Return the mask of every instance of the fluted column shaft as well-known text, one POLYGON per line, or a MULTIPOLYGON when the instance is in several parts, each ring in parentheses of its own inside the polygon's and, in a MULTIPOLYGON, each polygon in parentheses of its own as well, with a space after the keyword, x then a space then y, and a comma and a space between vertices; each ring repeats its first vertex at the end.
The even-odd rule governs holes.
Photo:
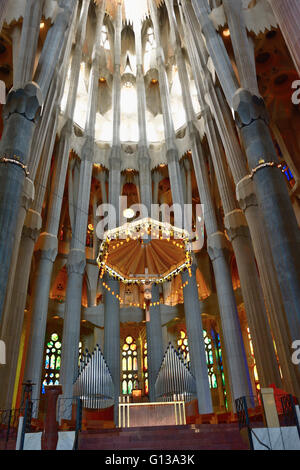
POLYGON ((137 62, 136 83, 137 91, 138 113, 139 137, 138 153, 139 165, 139 174, 140 186, 141 202, 147 207, 149 215, 151 210, 152 194, 151 176, 150 167, 150 158, 147 135, 146 122, 146 97, 144 77, 142 55, 142 45, 141 30, 142 24, 138 22, 134 24, 135 37, 136 53, 137 62))
MULTIPOLYGON (((40 235, 38 242, 37 248, 41 253, 41 257, 39 262, 41 265, 37 270, 38 275, 36 276, 32 308, 32 325, 26 361, 25 376, 27 380, 33 380, 37 385, 33 393, 37 399, 40 393, 41 373, 45 333, 47 321, 48 307, 51 277, 53 268, 53 264, 56 258, 58 249, 58 232, 69 157, 73 115, 66 115, 66 123, 61 133, 51 186, 51 193, 46 225, 46 231, 40 235)), ((85 32, 88 8, 88 1, 83 2, 78 28, 80 35, 76 37, 78 41, 75 49, 71 67, 71 80, 78 84, 80 69, 82 47, 85 36, 85 32)), ((77 87, 71 87, 68 96, 68 110, 74 112, 77 92, 77 87)))
POLYGON ((209 385, 205 350, 205 346, 203 338, 203 328, 201 315, 203 311, 203 303, 199 301, 196 277, 196 271, 197 267, 194 263, 191 268, 191 278, 187 270, 181 274, 183 284, 188 283, 183 289, 184 299, 184 304, 187 332, 188 337, 192 372, 195 378, 198 403, 198 408, 199 414, 205 414, 213 412, 212 400, 209 385))
MULTIPOLYGON (((119 199, 121 192, 121 157, 120 126, 121 110, 120 106, 121 86, 121 76, 120 72, 121 56, 122 9, 121 3, 117 4, 117 16, 115 24, 115 37, 114 48, 115 56, 113 84, 113 139, 111 152, 109 162, 110 167, 109 172, 109 191, 108 202, 115 208, 116 214, 116 223, 118 226, 119 220, 119 199)), ((118 299, 110 293, 120 294, 119 282, 110 278, 107 274, 105 280, 110 289, 110 292, 105 290, 104 299, 104 355, 111 373, 114 385, 115 403, 114 417, 116 424, 118 419, 118 407, 120 391, 120 305, 118 299)), ((113 224, 110 228, 116 228, 113 224)))
MULTIPOLYGON (((284 177, 276 166, 278 159, 269 129, 266 108, 263 100, 246 89, 239 89, 230 77, 233 72, 224 44, 215 29, 208 15, 209 9, 206 0, 192 1, 196 15, 206 39, 206 46, 211 56, 229 105, 235 110, 235 117, 244 145, 250 170, 254 170, 253 177, 259 204, 263 214, 284 304, 292 339, 296 340, 299 336, 300 328, 300 233, 288 192, 284 177), (228 57, 226 61, 220 59, 228 57)), ((232 28, 245 29, 244 21, 241 21, 242 15, 239 22, 232 18, 232 28)), ((239 45, 234 42, 235 56, 239 55, 238 49, 239 45)))
POLYGON ((245 28, 237 28, 236 25, 243 22, 244 11, 242 7, 242 3, 238 0, 223 0, 223 4, 227 18, 231 33, 231 40, 236 52, 236 59, 238 67, 240 82, 242 87, 251 90, 252 93, 257 95, 259 94, 258 87, 253 50, 253 46, 251 45, 245 28))
POLYGON ((1 155, 9 156, 13 162, 6 164, 0 163, 0 185, 1 189, 0 206, 0 224, 2 228, 0 242, 0 281, 2 288, 0 294, 0 316, 2 312, 9 268, 13 249, 13 240, 16 230, 17 214, 20 206, 21 194, 25 176, 25 172, 19 164, 27 166, 33 133, 41 111, 41 106, 46 95, 60 55, 57 51, 62 51, 66 32, 69 28, 70 20, 76 0, 67 0, 57 17, 54 24, 49 30, 39 63, 39 72, 36 76, 35 83, 27 84, 24 89, 13 90, 9 93, 4 113, 5 124, 0 147, 1 155), (42 75, 46 75, 46 81, 42 80, 42 75))
POLYGON ((22 31, 20 41, 19 51, 17 65, 16 78, 14 81, 14 85, 17 89, 23 87, 28 82, 32 80, 36 55, 36 51, 40 29, 40 22, 42 15, 44 0, 26 0, 26 11, 31 13, 26 15, 25 15, 22 26, 22 31))
POLYGON ((207 170, 201 146, 200 137, 196 138, 192 147, 193 159, 200 199, 204 207, 204 217, 208 240, 208 252, 212 262, 215 276, 220 314, 226 354, 228 361, 230 380, 233 399, 252 394, 248 368, 245 353, 236 304, 229 267, 226 258, 226 252, 228 248, 225 236, 218 228, 215 212, 209 186, 207 170))
MULTIPOLYGON (((117 16, 115 22, 114 60, 113 91, 112 97, 113 115, 113 138, 111 151, 109 161, 110 168, 109 175, 109 203, 115 208, 116 214, 116 223, 119 224, 119 201, 121 185, 121 153, 120 130, 121 108, 121 69, 120 71, 121 63, 121 43, 122 21, 122 5, 118 2, 117 9, 117 16)), ((113 225, 113 219, 109 223, 113 225)))
MULTIPOLYGON (((150 306, 150 320, 146 322, 147 343, 148 347, 148 360, 149 382, 149 396, 151 402, 156 401, 155 386, 156 379, 162 362, 163 356, 163 344, 162 333, 161 314, 160 305, 155 306, 150 306)), ((159 303, 160 299, 159 292, 159 286, 155 284, 152 287, 152 296, 151 303, 159 303)))
MULTIPOLYGON (((85 141, 82 152, 80 170, 78 194, 75 217, 75 223, 72 235, 71 248, 68 257, 67 265, 68 275, 68 282, 66 296, 62 349, 62 369, 61 380, 63 387, 63 396, 70 397, 73 393, 73 383, 77 375, 79 342, 80 338, 80 324, 83 277, 85 271, 86 261, 86 255, 85 251, 86 243, 86 234, 88 221, 90 197, 90 193, 94 156, 94 145, 96 114, 97 110, 98 85, 100 61, 99 48, 105 9, 105 1, 97 11, 96 40, 94 44, 92 59, 92 66, 90 74, 88 97, 88 105, 85 129, 85 141)), ((90 2, 88 0, 87 9, 90 2)))
POLYGON ((161 41, 158 19, 157 7, 154 0, 150 0, 149 5, 155 35, 156 45, 156 56, 159 78, 159 83, 164 125, 164 129, 167 153, 167 157, 173 204, 178 204, 182 209, 184 206, 184 201, 181 180, 181 175, 179 163, 179 157, 178 150, 176 146, 175 131, 172 117, 170 101, 168 80, 166 70, 164 54, 161 41))
POLYGON ((9 370, 5 371, 1 368, 1 373, 6 373, 1 382, 3 385, 2 391, 6 394, 5 406, 10 406, 13 395, 21 336, 24 317, 24 311, 26 304, 28 285, 34 247, 40 230, 42 221, 40 215, 42 207, 42 202, 40 205, 36 203, 41 200, 40 193, 44 194, 48 177, 51 160, 55 139, 55 127, 56 119, 53 119, 53 123, 50 127, 43 154, 41 169, 36 180, 37 192, 33 206, 27 213, 24 225, 19 248, 18 257, 22 261, 15 274, 12 293, 10 300, 4 314, 1 337, 4 339, 8 347, 7 356, 7 364, 9 364, 9 370), (9 357, 8 352, 12 352, 9 357))
POLYGON ((207 134, 218 185, 225 214, 225 226, 235 254, 241 285, 245 307, 253 342, 254 350, 261 386, 267 386, 274 382, 278 387, 282 386, 274 350, 273 342, 267 316, 262 289, 259 279, 249 232, 246 221, 242 211, 238 209, 234 196, 225 164, 219 147, 218 140, 210 113, 210 111, 206 112, 207 134), (261 335, 261 331, 264 331, 264 336, 261 335))

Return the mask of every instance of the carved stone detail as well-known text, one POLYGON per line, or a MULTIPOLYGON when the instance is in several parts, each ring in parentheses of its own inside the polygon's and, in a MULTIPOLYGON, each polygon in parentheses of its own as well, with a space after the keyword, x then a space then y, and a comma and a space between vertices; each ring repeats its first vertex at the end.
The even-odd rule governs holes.
POLYGON ((263 98, 253 95, 247 90, 243 89, 238 89, 233 98, 233 107, 235 111, 235 118, 237 126, 241 129, 246 126, 250 125, 254 121, 261 119, 267 124, 269 123, 268 113, 263 98))
POLYGON ((7 120, 12 114, 16 113, 22 115, 30 121, 36 122, 40 116, 43 100, 41 91, 38 85, 34 82, 30 82, 25 85, 25 87, 17 90, 11 89, 8 95, 6 104, 4 108, 3 117, 7 120))

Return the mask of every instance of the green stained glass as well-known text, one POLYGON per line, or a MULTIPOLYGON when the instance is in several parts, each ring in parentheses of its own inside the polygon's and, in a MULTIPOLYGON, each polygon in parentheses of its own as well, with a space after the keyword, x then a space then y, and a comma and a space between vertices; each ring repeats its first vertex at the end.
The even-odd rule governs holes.
POLYGON ((127 381, 125 380, 123 380, 122 385, 122 392, 123 394, 127 394, 127 381))
POLYGON ((52 354, 50 360, 50 369, 55 369, 55 360, 56 358, 54 354, 52 354))
POLYGON ((132 380, 129 380, 128 383, 128 394, 131 394, 132 392, 133 387, 133 383, 132 380))
POLYGON ((56 369, 59 370, 60 370, 61 364, 61 358, 58 356, 56 360, 56 369))
POLYGON ((215 388, 213 389, 217 388, 218 384, 217 386, 217 379, 215 374, 213 374, 212 377, 212 388, 215 388))
POLYGON ((58 340, 58 335, 55 333, 54 332, 51 336, 51 340, 55 342, 58 340))

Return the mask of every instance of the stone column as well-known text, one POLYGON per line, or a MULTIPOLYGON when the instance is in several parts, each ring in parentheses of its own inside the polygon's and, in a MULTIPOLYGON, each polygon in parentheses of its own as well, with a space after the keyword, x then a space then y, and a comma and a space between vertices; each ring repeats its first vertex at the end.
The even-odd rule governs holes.
MULTIPOLYGON (((100 58, 99 52, 102 28, 105 10, 105 2, 97 11, 96 40, 94 44, 92 59, 93 60, 90 75, 88 97, 88 105, 85 129, 85 142, 82 150, 78 194, 75 218, 75 224, 72 234, 71 248, 68 257, 67 267, 68 271, 68 282, 66 296, 62 348, 62 361, 61 380, 63 388, 63 395, 67 398, 72 397, 73 393, 73 383, 76 378, 78 370, 78 349, 80 337, 80 326, 83 277, 86 265, 86 234, 88 222, 90 195, 94 156, 94 149, 95 127, 97 107, 98 89, 100 58)), ((85 3, 88 11, 89 0, 85 3)))
POLYGON ((204 341, 202 340, 203 336, 203 330, 201 314, 203 313, 203 303, 199 301, 196 277, 196 271, 197 267, 194 263, 191 268, 192 274, 190 278, 188 270, 182 273, 182 280, 183 284, 187 282, 189 283, 183 288, 184 298, 184 305, 187 331, 191 362, 191 369, 196 381, 196 385, 198 404, 198 408, 199 414, 205 414, 213 412, 212 402, 208 379, 207 367, 204 341))
POLYGON ((278 164, 278 158, 267 123, 265 106, 262 100, 252 95, 247 90, 239 90, 236 94, 234 100, 234 108, 236 112, 236 118, 244 143, 250 169, 253 173, 253 179, 259 204, 263 214, 279 282, 292 339, 296 340, 299 336, 300 330, 300 232, 290 199, 284 177, 280 170, 273 166, 278 164))
POLYGON ((254 56, 253 51, 253 47, 250 42, 252 40, 248 38, 246 29, 235 27, 238 23, 242 24, 244 21, 244 10, 242 7, 242 2, 239 0, 223 0, 223 4, 231 34, 231 42, 236 45, 235 49, 236 53, 235 55, 238 67, 240 83, 242 87, 251 90, 252 93, 258 95, 259 93, 256 73, 254 56))
POLYGON ((138 109, 139 139, 138 151, 139 167, 139 174, 140 188, 141 202, 147 207, 149 216, 150 216, 150 212, 152 200, 152 191, 150 167, 150 158, 148 144, 146 125, 146 98, 144 78, 142 52, 142 42, 141 33, 142 23, 138 21, 134 23, 136 54, 137 67, 136 78, 138 109))
POLYGON ((22 26, 22 30, 19 49, 21 53, 18 56, 17 68, 13 86, 17 88, 15 89, 21 88, 28 82, 32 80, 36 56, 36 52, 40 29, 40 22, 42 15, 44 0, 27 0, 26 3, 25 12, 30 13, 25 15, 22 26))
POLYGON ((117 16, 115 22, 114 60, 113 89, 113 138, 111 152, 109 160, 109 203, 115 208, 116 214, 116 223, 119 224, 119 201, 121 185, 121 153, 120 130, 121 108, 120 97, 121 99, 121 43, 122 21, 122 5, 118 2, 117 9, 117 16))
POLYGON ((160 32, 158 18, 157 7, 154 0, 150 0, 149 5, 155 36, 156 44, 156 56, 159 78, 159 84, 163 115, 165 139, 166 143, 168 167, 172 194, 173 204, 178 204, 182 209, 184 206, 184 200, 181 179, 181 173, 179 163, 179 156, 176 144, 175 132, 170 103, 168 79, 166 69, 164 54, 161 42, 160 32))
MULTIPOLYGON (((62 346, 62 363, 60 380, 63 388, 63 397, 68 399, 73 396, 73 383, 77 377, 79 356, 80 325, 81 313, 82 284, 86 263, 85 251, 77 248, 71 248, 68 258, 67 267, 68 279, 64 317, 63 339, 62 346)), ((74 244, 74 234, 72 240, 72 245, 74 244)), ((65 419, 70 419, 66 414, 65 419)))
POLYGON ((159 194, 159 184, 161 180, 161 175, 159 171, 158 170, 154 170, 152 174, 153 186, 154 184, 153 191, 153 201, 152 199, 153 204, 159 204, 158 196, 159 194))
POLYGON ((0 278, 1 282, 0 301, 0 320, 2 313, 10 265, 12 258, 14 242, 14 238, 17 234, 18 220, 18 215, 22 194, 22 190, 27 173, 26 162, 27 157, 30 147, 30 140, 27 138, 32 136, 35 124, 35 117, 39 115, 41 107, 41 98, 40 91, 36 84, 31 83, 25 86, 24 90, 12 91, 8 96, 7 103, 4 108, 4 117, 5 125, 0 146, 1 157, 6 158, 0 162, 0 224, 2 228, 0 235, 0 278), (25 110, 20 108, 22 102, 25 106, 25 110))
POLYGON ((269 243, 265 236, 265 229, 263 220, 260 215, 253 181, 248 175, 237 185, 237 197, 241 208, 244 212, 249 226, 254 247, 266 304, 272 330, 275 342, 283 377, 282 378, 284 390, 297 396, 300 396, 300 382, 299 367, 291 362, 291 346, 292 342, 280 290, 277 279, 272 255, 269 243))
MULTIPOLYGON (((35 78, 35 83, 27 83, 24 88, 17 90, 12 89, 9 93, 4 111, 5 124, 0 147, 1 156, 9 157, 8 161, 0 162, 0 185, 1 189, 0 206, 0 224, 2 228, 0 239, 0 283, 2 287, 0 294, 0 316, 2 311, 13 247, 13 240, 16 229, 17 214, 20 206, 21 194, 26 174, 26 166, 28 162, 33 133, 40 114, 42 104, 48 90, 58 60, 70 19, 76 0, 67 0, 57 17, 54 24, 48 33, 39 64, 39 72, 35 78)), ((19 50, 22 55, 23 51, 19 50)))
MULTIPOLYGON (((117 9, 117 17, 115 23, 115 41, 114 45, 115 49, 115 58, 113 84, 113 139, 111 152, 109 162, 110 167, 109 172, 109 196, 108 201, 115 208, 116 214, 116 223, 118 226, 119 220, 119 199, 121 192, 121 158, 120 125, 121 111, 120 107, 121 79, 120 67, 121 61, 121 42, 122 20, 122 5, 118 2, 117 9)), ((103 278, 111 290, 109 291, 105 290, 104 297, 104 355, 113 379, 114 386, 115 400, 114 418, 116 423, 118 419, 118 407, 120 390, 120 305, 118 300, 111 292, 119 295, 120 290, 118 281, 114 280, 107 275, 103 278)))
MULTIPOLYGON (((67 109, 70 114, 66 116, 66 123, 62 131, 51 185, 51 194, 47 218, 46 231, 40 235, 36 251, 40 251, 40 259, 35 280, 32 309, 32 331, 30 337, 26 362, 25 377, 34 377, 34 383, 41 384, 41 368, 47 319, 50 286, 53 264, 56 258, 58 247, 58 240, 57 238, 66 177, 67 169, 69 160, 70 144, 72 132, 72 120, 75 107, 77 90, 79 78, 82 49, 83 42, 85 38, 85 29, 89 2, 85 1, 82 7, 76 44, 71 67, 71 80, 76 86, 71 87, 68 97, 67 109)), ((36 399, 40 393, 40 385, 35 388, 36 399)))
POLYGON ((282 386, 269 324, 265 307, 263 294, 259 279, 252 245, 249 231, 246 220, 243 213, 237 206, 223 157, 219 147, 218 138, 216 134, 213 122, 209 110, 206 114, 207 134, 208 139, 217 180, 225 215, 225 225, 227 233, 232 244, 236 259, 244 302, 249 325, 253 340, 254 352, 256 358, 259 377, 262 387, 275 383, 278 387, 282 386), (263 337, 260 331, 264 331, 263 337))
POLYGON ((268 0, 272 8, 289 49, 299 75, 300 75, 300 37, 299 24, 298 20, 300 13, 300 3, 296 0, 268 0))
MULTIPOLYGON (((156 306, 150 306, 150 320, 146 322, 147 341, 148 359, 149 383, 149 397, 151 402, 156 401, 155 386, 156 379, 162 362, 163 356, 163 340, 162 335, 161 312, 160 305, 156 306)), ((151 302, 155 303, 160 301, 159 290, 159 286, 155 284, 152 287, 152 297, 151 302)))
MULTIPOLYGON (((208 251, 213 264, 217 290, 225 349, 228 358, 229 370, 232 394, 234 399, 238 398, 243 395, 248 395, 252 393, 242 337, 241 334, 239 321, 229 268, 226 260, 225 253, 227 249, 227 244, 224 234, 218 231, 218 227, 216 217, 209 186, 209 180, 205 163, 199 134, 196 131, 193 123, 194 119, 194 112, 191 106, 191 95, 186 92, 184 101, 186 114, 188 122, 188 131, 190 136, 192 147, 192 156, 198 189, 201 201, 204 206, 204 217, 208 239, 208 251)), ((189 34, 183 15, 182 9, 180 9, 181 17, 192 65, 195 73, 195 61, 196 57, 193 50, 189 34)), ((204 94, 199 80, 196 80, 201 108, 205 110, 205 104, 203 100, 204 94)), ((182 77, 187 76, 187 71, 184 63, 181 59, 178 70, 182 77)), ((177 39, 177 54, 180 55, 180 49, 177 39)), ((229 194, 229 201, 234 199, 229 194)))
POLYGON ((263 290, 266 305, 270 320, 271 328, 276 344, 279 360, 283 374, 284 388, 297 396, 300 382, 297 378, 298 372, 297 368, 292 363, 290 359, 291 355, 290 346, 292 342, 288 331, 283 303, 268 239, 265 235, 266 232, 264 222, 259 208, 254 185, 252 180, 248 175, 246 160, 238 143, 232 119, 227 103, 226 104, 219 89, 215 90, 211 87, 208 101, 214 115, 234 180, 237 185, 237 197, 239 204, 245 215, 250 232, 256 259, 260 275, 260 279, 263 290))
MULTIPOLYGON (((119 294, 119 281, 114 280, 105 274, 104 279, 110 290, 105 289, 104 296, 105 317, 104 320, 104 355, 113 379, 115 395, 115 406, 117 409, 120 392, 120 354, 121 356, 120 347, 120 309, 119 300, 113 295, 111 293, 119 294)), ((115 418, 117 414, 117 410, 115 410, 115 418)))
POLYGON ((1 336, 5 341, 8 346, 8 350, 12 351, 11 357, 6 361, 9 366, 9 370, 7 371, 6 384, 3 389, 6 395, 6 406, 10 403, 13 395, 21 335, 24 316, 24 310, 26 306, 27 291, 34 247, 42 224, 41 213, 45 190, 48 177, 54 144, 56 135, 54 130, 55 119, 50 127, 48 137, 46 141, 42 159, 43 164, 40 169, 37 179, 37 191, 33 206, 27 213, 21 238, 18 254, 18 259, 22 261, 15 271, 15 276, 13 285, 12 294, 9 298, 4 313, 1 336))
MULTIPOLYGON (((232 79, 233 69, 230 63, 224 44, 215 29, 208 15, 209 9, 206 0, 202 0, 201 4, 193 0, 196 15, 206 40, 206 45, 212 59, 229 105, 235 112, 235 117, 245 149, 249 166, 255 184, 258 201, 264 217, 267 235, 269 240, 291 334, 293 341, 299 337, 300 325, 300 235, 297 222, 289 196, 287 187, 283 176, 277 167, 278 159, 269 128, 265 104, 261 97, 253 95, 251 91, 244 89, 239 89, 232 79)), ((245 30, 246 28, 241 16, 239 22, 235 17, 231 18, 233 28, 243 30, 239 40, 249 43, 245 30)), ((239 49, 241 44, 234 40, 233 45, 235 56, 239 56, 239 49)))
MULTIPOLYGON (((33 207, 26 213, 31 204, 21 205, 14 244, 13 258, 11 263, 4 312, 3 324, 7 332, 11 327, 14 332, 11 348, 13 348, 13 355, 9 361, 10 366, 8 372, 9 376, 5 379, 9 381, 4 389, 9 403, 12 397, 15 378, 20 340, 27 295, 27 291, 34 246, 42 224, 40 213, 41 214, 55 140, 59 110, 58 107, 63 89, 64 80, 67 70, 66 64, 62 63, 60 69, 51 84, 45 105, 43 116, 35 131, 36 135, 31 150, 31 158, 29 162, 30 175, 36 186, 36 191, 33 207), (17 259, 22 259, 21 269, 16 270, 17 259), (42 153, 41 162, 37 176, 35 179, 37 168, 42 153), (25 219, 25 224, 21 238, 21 232, 25 219), (43 137, 40 132, 43 128, 43 137)), ((33 183, 28 179, 23 190, 25 199, 29 188, 33 198, 33 183)), ((65 59, 67 64, 71 47, 66 47, 65 59)), ((6 338, 6 334, 3 328, 2 335, 6 338)), ((70 33, 68 43, 70 42, 70 33)))

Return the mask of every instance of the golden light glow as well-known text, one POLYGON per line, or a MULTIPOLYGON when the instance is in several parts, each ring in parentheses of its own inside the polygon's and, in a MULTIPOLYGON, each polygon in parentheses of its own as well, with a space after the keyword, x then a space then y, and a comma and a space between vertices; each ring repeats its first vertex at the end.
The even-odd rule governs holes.
POLYGON ((44 29, 45 28, 45 24, 46 23, 42 22, 40 24, 40 29, 44 29))
POLYGON ((100 83, 106 83, 106 81, 105 77, 100 77, 99 80, 100 83))
POLYGON ((123 216, 128 219, 129 219, 133 218, 135 214, 133 210, 134 209, 128 208, 123 211, 123 216))
POLYGON ((228 28, 223 31, 223 36, 227 38, 228 37, 230 37, 230 31, 228 28))

